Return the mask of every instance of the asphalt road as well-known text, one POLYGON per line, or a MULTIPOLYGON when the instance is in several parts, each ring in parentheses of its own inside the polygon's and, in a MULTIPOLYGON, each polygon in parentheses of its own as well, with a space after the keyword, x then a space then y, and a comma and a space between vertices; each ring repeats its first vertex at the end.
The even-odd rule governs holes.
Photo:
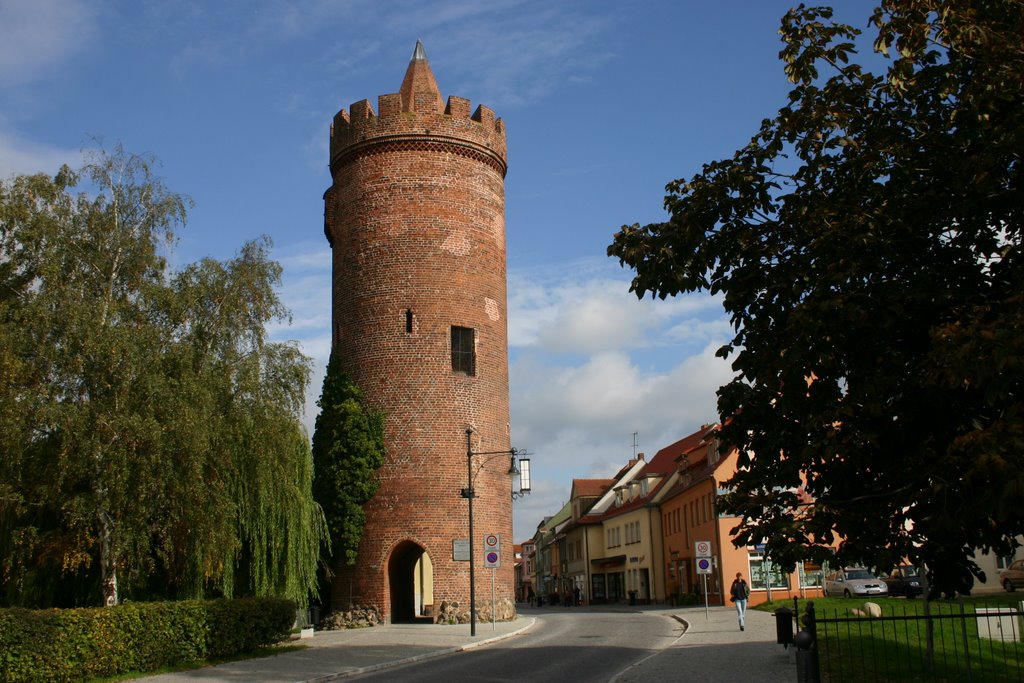
POLYGON ((401 682, 414 681, 486 682, 517 681, 575 683, 606 683, 628 668, 675 644, 684 632, 683 624, 668 613, 642 612, 606 612, 568 610, 539 612, 535 625, 524 633, 484 647, 436 659, 356 677, 348 680, 401 682))

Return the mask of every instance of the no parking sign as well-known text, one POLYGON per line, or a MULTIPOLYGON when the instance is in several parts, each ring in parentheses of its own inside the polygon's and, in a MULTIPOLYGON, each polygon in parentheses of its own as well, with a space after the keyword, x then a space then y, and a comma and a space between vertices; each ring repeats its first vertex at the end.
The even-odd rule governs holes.
POLYGON ((496 568, 500 567, 500 537, 495 534, 487 534, 484 538, 484 568, 496 568))
POLYGON ((696 571, 697 574, 711 574, 712 565, 711 554, 711 544, 707 541, 698 541, 695 543, 696 571))

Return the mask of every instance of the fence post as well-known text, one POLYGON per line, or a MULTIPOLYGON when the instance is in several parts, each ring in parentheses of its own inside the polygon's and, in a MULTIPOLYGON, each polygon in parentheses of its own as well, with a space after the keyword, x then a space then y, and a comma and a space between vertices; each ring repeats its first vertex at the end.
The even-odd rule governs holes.
POLYGON ((801 620, 804 626, 803 630, 796 634, 794 641, 797 648, 796 657, 798 683, 820 683, 820 676, 817 647, 816 620, 813 603, 808 601, 805 615, 801 620))
POLYGON ((972 671, 970 655, 970 647, 967 639, 966 618, 963 596, 959 596, 961 636, 963 641, 965 664, 966 678, 967 682, 972 680, 972 671))

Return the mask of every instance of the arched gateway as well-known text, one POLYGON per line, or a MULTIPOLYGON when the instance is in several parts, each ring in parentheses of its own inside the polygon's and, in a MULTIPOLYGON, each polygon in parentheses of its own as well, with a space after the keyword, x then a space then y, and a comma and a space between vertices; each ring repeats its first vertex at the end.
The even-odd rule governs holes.
POLYGON ((394 548, 388 562, 388 578, 391 607, 390 613, 392 623, 407 623, 430 618, 433 606, 433 564, 428 553, 417 543, 407 540, 400 543, 394 548))

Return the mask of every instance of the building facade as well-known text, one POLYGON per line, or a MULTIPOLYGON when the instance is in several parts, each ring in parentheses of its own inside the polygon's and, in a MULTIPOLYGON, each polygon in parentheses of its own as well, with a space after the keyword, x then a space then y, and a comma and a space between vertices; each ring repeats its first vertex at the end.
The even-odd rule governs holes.
POLYGON ((569 503, 553 518, 547 518, 534 538, 538 557, 560 558, 550 571, 558 579, 552 592, 584 585, 585 603, 693 604, 728 605, 728 589, 736 573, 744 574, 751 587, 751 604, 795 597, 820 597, 823 571, 817 565, 799 565, 794 572, 781 572, 759 546, 736 547, 732 530, 741 520, 722 513, 717 502, 737 467, 738 451, 721 447, 717 424, 710 424, 658 451, 649 462, 639 453, 610 480, 574 480, 569 503))
MULTIPOLYGON (((379 96, 376 112, 366 99, 335 115, 330 136, 330 168, 333 182, 325 194, 325 233, 333 251, 332 314, 333 351, 371 406, 385 413, 386 462, 379 472, 381 487, 365 508, 367 523, 355 566, 337 566, 331 603, 373 605, 390 621, 405 621, 431 615, 443 601, 469 606, 469 563, 455 557, 453 542, 468 537, 466 488, 473 492, 476 549, 486 535, 500 538, 500 567, 496 568, 497 619, 514 617, 513 541, 508 457, 469 455, 510 451, 509 419, 504 182, 506 167, 505 124, 483 105, 471 113, 470 100, 452 96, 444 103, 421 43, 417 44, 398 93, 379 96)), ((490 615, 491 572, 476 572, 479 615, 490 615)))

